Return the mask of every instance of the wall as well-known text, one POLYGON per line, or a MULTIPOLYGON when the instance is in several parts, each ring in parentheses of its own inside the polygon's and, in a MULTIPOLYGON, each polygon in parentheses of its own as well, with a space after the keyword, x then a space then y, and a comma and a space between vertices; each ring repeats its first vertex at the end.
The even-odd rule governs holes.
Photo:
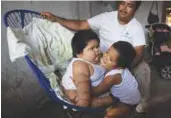
MULTIPOLYGON (((140 7, 136 13, 135 16, 141 23, 143 26, 147 25, 148 23, 147 24, 147 19, 150 9, 152 2, 153 1, 143 1, 140 7)), ((158 1, 158 12, 159 10, 158 14, 159 12, 159 18, 161 22, 163 20, 161 19, 162 17, 163 4, 164 2, 162 1, 158 1)), ((155 6, 152 11, 153 13, 157 13, 156 12, 155 6)))
MULTIPOLYGON (((40 100, 41 100, 48 97, 46 95, 36 80, 30 69, 23 58, 17 60, 16 62, 12 63, 9 58, 7 41, 6 32, 6 28, 3 23, 3 15, 8 11, 14 9, 27 9, 34 10, 39 12, 44 11, 48 11, 53 13, 59 16, 71 19, 85 19, 90 17, 91 16, 90 5, 91 2, 87 1, 83 2, 79 1, 72 2, 66 1, 1 1, 2 5, 1 10, 2 15, 1 20, 2 20, 1 29, 1 35, 2 33, 1 40, 1 55, 2 53, 1 60, 2 67, 1 70, 2 79, 1 80, 2 86, 2 90, 1 94, 2 98, 2 117, 7 118, 13 118, 18 116, 39 104, 40 100)), ((101 5, 99 9, 102 12, 105 6, 101 5)))
POLYGON ((93 1, 91 2, 90 3, 90 13, 91 17, 92 17, 101 13, 105 12, 109 12, 115 10, 114 6, 115 8, 115 1, 93 1))
MULTIPOLYGON (((140 7, 137 11, 135 15, 135 16, 137 19, 142 25, 144 29, 147 39, 148 41, 147 32, 148 32, 146 28, 145 30, 145 26, 148 25, 147 18, 151 7, 152 1, 143 1, 140 7)), ((160 22, 162 21, 162 14, 163 6, 164 2, 162 1, 157 1, 158 3, 158 10, 160 22)), ((152 11, 153 13, 157 13, 156 12, 155 6, 152 11)))

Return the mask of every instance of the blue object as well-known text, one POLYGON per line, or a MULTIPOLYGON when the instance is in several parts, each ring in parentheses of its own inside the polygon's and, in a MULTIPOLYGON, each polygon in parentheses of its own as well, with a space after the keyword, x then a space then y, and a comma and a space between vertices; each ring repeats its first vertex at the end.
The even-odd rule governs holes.
MULTIPOLYGON (((58 98, 53 90, 50 85, 50 83, 49 81, 41 71, 31 60, 27 54, 25 57, 24 57, 30 67, 35 75, 37 76, 37 80, 38 80, 42 88, 46 91, 48 95, 51 99, 64 105, 68 107, 68 108, 72 108, 76 109, 80 111, 92 112, 96 111, 100 112, 105 110, 105 108, 97 108, 85 107, 81 107, 69 104, 66 102, 58 98)), ((32 19, 32 17, 37 17, 41 18, 40 13, 33 11, 29 10, 17 9, 16 10, 12 10, 7 12, 4 16, 4 23, 6 27, 21 28, 22 28, 28 24, 32 19)))

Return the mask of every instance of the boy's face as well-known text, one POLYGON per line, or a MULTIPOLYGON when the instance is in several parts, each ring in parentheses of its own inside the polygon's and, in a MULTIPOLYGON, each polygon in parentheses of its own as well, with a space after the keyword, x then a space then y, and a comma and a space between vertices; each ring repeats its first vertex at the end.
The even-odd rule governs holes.
POLYGON ((83 50, 83 52, 78 55, 85 60, 95 64, 99 63, 100 55, 100 53, 99 44, 97 40, 90 40, 87 45, 83 50))
POLYGON ((102 58, 101 59, 101 66, 105 67, 106 69, 110 70, 116 67, 118 58, 119 57, 119 53, 118 52, 115 48, 111 47, 105 52, 107 53, 104 53, 102 58))

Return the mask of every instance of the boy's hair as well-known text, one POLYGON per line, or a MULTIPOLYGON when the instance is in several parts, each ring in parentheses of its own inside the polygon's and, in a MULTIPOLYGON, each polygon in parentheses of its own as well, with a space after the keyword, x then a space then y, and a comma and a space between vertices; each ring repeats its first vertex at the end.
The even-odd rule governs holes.
POLYGON ((130 68, 131 64, 131 62, 132 62, 136 55, 135 49, 134 48, 130 43, 123 41, 119 41, 115 43, 111 46, 114 48, 119 52, 119 55, 117 65, 119 67, 121 67, 126 68, 124 67, 130 68))
POLYGON ((82 30, 77 32, 76 32, 73 38, 72 39, 72 40, 71 44, 73 53, 73 57, 77 57, 77 54, 80 54, 87 45, 89 41, 93 40, 97 40, 99 44, 100 42, 100 41, 97 34, 91 30, 82 30))

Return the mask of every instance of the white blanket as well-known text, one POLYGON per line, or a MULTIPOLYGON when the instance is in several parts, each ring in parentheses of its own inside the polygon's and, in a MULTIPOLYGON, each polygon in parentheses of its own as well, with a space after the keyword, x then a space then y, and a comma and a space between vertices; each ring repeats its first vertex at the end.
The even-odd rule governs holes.
POLYGON ((7 36, 9 51, 9 53, 11 61, 15 61, 18 58, 22 57, 26 54, 30 56, 33 61, 40 69, 50 81, 52 89, 58 90, 58 85, 57 80, 59 79, 54 73, 55 70, 59 70, 62 75, 66 68, 69 62, 72 57, 71 40, 74 34, 75 33, 65 28, 59 24, 57 23, 53 23, 47 20, 38 18, 33 18, 33 21, 28 25, 22 29, 12 28, 8 27, 7 30, 7 36))

